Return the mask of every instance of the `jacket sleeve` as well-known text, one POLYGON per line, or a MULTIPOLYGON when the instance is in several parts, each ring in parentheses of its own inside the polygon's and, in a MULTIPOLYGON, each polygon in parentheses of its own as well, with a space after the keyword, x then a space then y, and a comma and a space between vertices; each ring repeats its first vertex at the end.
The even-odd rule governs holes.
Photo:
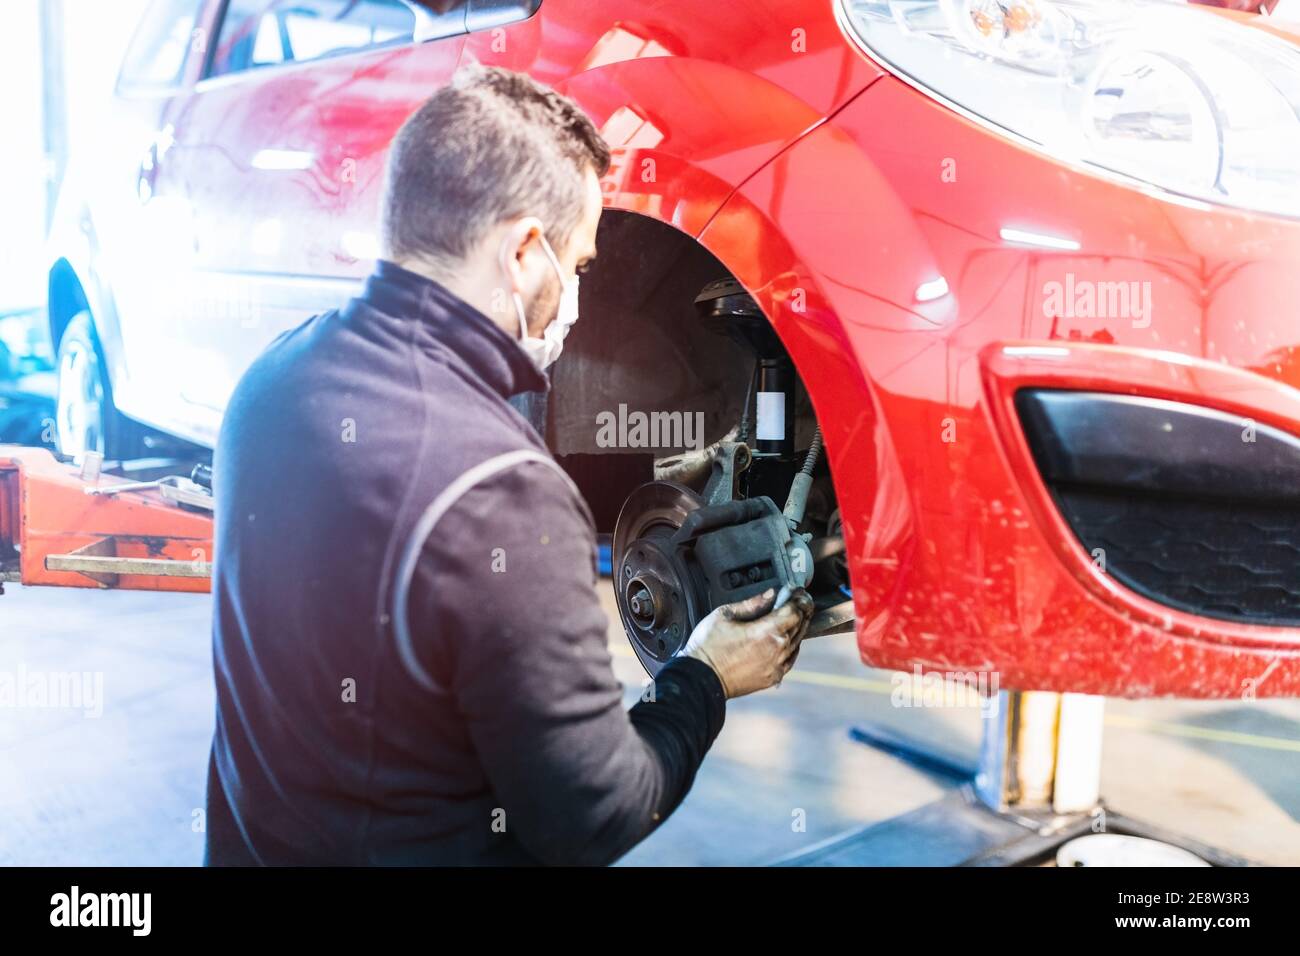
POLYGON ((482 825, 501 828, 541 862, 551 864, 608 864, 652 832, 682 801, 725 718, 725 699, 720 682, 710 666, 690 658, 671 663, 630 711, 624 710, 608 647, 609 622, 598 597, 593 527, 586 507, 555 471, 539 463, 522 463, 473 487, 448 511, 426 541, 410 592, 411 631, 428 642, 417 652, 442 691, 452 695, 501 812, 482 825))

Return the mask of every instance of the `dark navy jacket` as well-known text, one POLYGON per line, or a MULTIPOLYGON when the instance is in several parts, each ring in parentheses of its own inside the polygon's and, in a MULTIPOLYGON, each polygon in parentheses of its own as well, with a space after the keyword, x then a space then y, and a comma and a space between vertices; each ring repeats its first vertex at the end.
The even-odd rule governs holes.
POLYGON ((249 369, 231 399, 214 459, 217 527, 213 633, 217 710, 208 781, 207 861, 212 864, 427 864, 608 863, 637 843, 679 804, 724 720, 725 702, 715 673, 697 660, 675 661, 656 681, 654 697, 625 712, 607 646, 608 621, 597 597, 593 527, 587 507, 533 430, 506 400, 515 393, 545 388, 545 381, 507 333, 438 284, 382 262, 357 299, 280 337, 249 369))

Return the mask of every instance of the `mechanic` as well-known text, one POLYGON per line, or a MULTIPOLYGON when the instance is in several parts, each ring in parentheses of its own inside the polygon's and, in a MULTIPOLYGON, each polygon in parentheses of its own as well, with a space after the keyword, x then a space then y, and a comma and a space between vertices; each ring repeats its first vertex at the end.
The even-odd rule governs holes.
POLYGON ((248 370, 231 398, 215 454, 216 532, 213 633, 217 710, 208 774, 205 859, 208 864, 607 864, 637 844, 680 804, 725 718, 725 700, 777 684, 792 664, 813 610, 802 590, 778 608, 772 592, 712 612, 629 712, 607 648, 608 619, 598 599, 593 522, 588 508, 533 428, 507 402, 513 394, 547 389, 543 368, 555 360, 577 312, 578 272, 593 259, 609 150, 577 105, 520 74, 475 66, 425 102, 398 132, 390 151, 383 208, 383 256, 358 298, 279 337, 248 370))

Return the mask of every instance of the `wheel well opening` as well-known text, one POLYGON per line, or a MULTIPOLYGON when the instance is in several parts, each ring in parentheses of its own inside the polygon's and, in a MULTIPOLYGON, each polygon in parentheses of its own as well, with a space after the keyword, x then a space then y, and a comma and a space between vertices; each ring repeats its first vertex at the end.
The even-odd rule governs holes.
POLYGON ((52 347, 57 351, 60 339, 70 320, 78 313, 88 308, 88 303, 82 286, 71 264, 65 259, 59 259, 52 267, 49 275, 47 299, 48 318, 52 347))
POLYGON ((610 533, 609 556, 615 603, 635 653, 652 675, 677 652, 702 617, 715 607, 771 589, 805 588, 818 612, 818 634, 853 626, 847 563, 837 497, 813 410, 795 364, 766 314, 725 265, 696 240, 659 221, 630 213, 606 212, 597 239, 598 259, 581 284, 581 315, 554 370, 547 429, 550 445, 589 503, 599 533, 610 533))
MULTIPOLYGON (((654 218, 613 209, 603 214, 597 240, 597 258, 581 282, 580 320, 568 335, 563 355, 553 368, 546 418, 548 444, 588 499, 599 531, 611 532, 620 507, 632 490, 655 477, 655 461, 706 448, 735 430, 748 406, 753 416, 751 387, 757 362, 753 351, 702 320, 695 299, 709 283, 735 277, 722 262, 694 238, 654 218)), ((795 439, 801 449, 810 443, 817 423, 803 388, 797 390, 795 439)))

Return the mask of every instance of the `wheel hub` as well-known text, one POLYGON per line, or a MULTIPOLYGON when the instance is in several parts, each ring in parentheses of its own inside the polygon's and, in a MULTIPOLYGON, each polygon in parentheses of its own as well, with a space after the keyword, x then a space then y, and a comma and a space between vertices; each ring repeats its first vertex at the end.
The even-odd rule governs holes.
POLYGON ((808 586, 812 575, 812 557, 805 539, 793 535, 787 518, 768 496, 706 503, 703 498, 684 486, 662 481, 642 485, 626 500, 616 525, 612 550, 616 598, 622 623, 636 654, 653 677, 685 646, 696 625, 714 608, 765 592, 808 586))
POLYGON ((87 344, 79 341, 65 342, 59 358, 56 415, 58 445, 63 454, 78 457, 89 451, 104 452, 103 391, 97 357, 87 344))

